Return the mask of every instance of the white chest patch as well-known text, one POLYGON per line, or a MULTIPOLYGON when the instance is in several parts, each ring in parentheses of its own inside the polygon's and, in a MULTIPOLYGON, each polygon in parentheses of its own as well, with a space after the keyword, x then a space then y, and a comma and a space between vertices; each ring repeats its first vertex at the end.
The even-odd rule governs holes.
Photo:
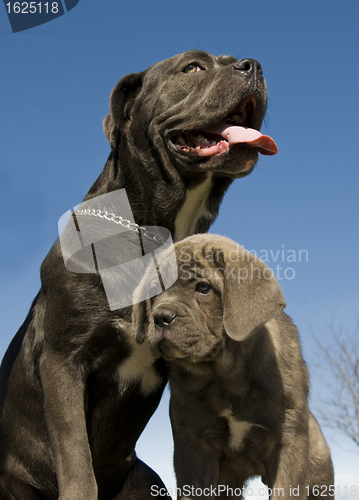
POLYGON ((185 201, 175 220, 175 240, 179 241, 192 234, 194 234, 197 223, 201 216, 206 216, 211 219, 212 215, 205 206, 212 187, 212 175, 209 174, 206 180, 198 186, 192 189, 187 191, 185 201))
POLYGON ((117 376, 119 384, 119 390, 123 393, 132 383, 140 383, 140 391, 143 396, 147 396, 159 388, 162 382, 160 375, 157 372, 154 366, 155 359, 150 351, 147 341, 141 344, 136 343, 132 335, 129 334, 128 337, 133 350, 129 357, 118 366, 117 371, 117 376))
POLYGON ((243 441, 245 437, 253 426, 255 424, 249 423, 251 422, 237 420, 233 415, 231 409, 225 409, 221 414, 221 416, 225 417, 228 421, 230 431, 229 446, 232 450, 240 451, 243 446, 243 441))

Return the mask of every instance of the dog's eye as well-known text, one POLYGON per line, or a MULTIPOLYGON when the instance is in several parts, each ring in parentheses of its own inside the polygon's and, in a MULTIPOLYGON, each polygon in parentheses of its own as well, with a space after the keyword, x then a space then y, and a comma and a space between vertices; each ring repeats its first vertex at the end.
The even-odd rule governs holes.
POLYGON ((198 282, 196 286, 196 292, 198 292, 202 294, 206 294, 210 292, 212 288, 212 287, 209 283, 205 282, 198 282))
POLYGON ((198 64, 194 63, 191 63, 187 65, 183 70, 184 73, 192 74, 203 70, 198 64))

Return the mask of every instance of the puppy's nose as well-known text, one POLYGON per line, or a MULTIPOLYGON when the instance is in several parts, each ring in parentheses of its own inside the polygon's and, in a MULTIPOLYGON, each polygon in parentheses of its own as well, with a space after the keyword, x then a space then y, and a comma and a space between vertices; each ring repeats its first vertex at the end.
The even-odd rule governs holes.
POLYGON ((154 315, 154 322, 155 326, 161 328, 165 328, 169 326, 174 320, 177 316, 175 312, 169 309, 162 309, 157 311, 154 315))
POLYGON ((234 69, 238 71, 244 72, 251 76, 259 75, 263 75, 263 71, 261 66, 259 62, 253 59, 246 58, 241 60, 233 66, 234 69))

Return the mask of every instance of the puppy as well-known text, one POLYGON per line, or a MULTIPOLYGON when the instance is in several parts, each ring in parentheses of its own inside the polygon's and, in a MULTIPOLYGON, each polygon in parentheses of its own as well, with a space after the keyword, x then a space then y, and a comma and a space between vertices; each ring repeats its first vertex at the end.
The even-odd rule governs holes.
POLYGON ((174 246, 178 262, 179 278, 173 286, 153 299, 134 307, 133 314, 139 343, 143 341, 147 322, 147 339, 154 355, 163 357, 169 364, 171 396, 170 411, 174 440, 174 463, 180 497, 201 498, 240 498, 245 481, 255 475, 260 475, 267 486, 271 497, 296 498, 326 498, 333 495, 334 483, 333 468, 328 447, 318 424, 308 407, 309 377, 302 355, 296 327, 283 311, 285 300, 277 282, 269 268, 261 261, 227 238, 210 235, 197 235, 185 239, 174 246))

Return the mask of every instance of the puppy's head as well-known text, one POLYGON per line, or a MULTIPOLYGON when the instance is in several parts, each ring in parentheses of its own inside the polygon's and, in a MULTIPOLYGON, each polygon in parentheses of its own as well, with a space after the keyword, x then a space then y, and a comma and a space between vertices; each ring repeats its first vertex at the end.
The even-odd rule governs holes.
POLYGON ((223 237, 211 235, 196 235, 185 239, 175 245, 179 276, 177 281, 167 290, 150 300, 134 305, 133 318, 139 342, 143 341, 146 325, 148 341, 153 352, 169 360, 176 358, 185 358, 192 362, 213 359, 221 349, 226 336, 238 341, 243 341, 280 312, 285 306, 285 301, 280 288, 272 272, 264 263, 232 241, 223 237))

